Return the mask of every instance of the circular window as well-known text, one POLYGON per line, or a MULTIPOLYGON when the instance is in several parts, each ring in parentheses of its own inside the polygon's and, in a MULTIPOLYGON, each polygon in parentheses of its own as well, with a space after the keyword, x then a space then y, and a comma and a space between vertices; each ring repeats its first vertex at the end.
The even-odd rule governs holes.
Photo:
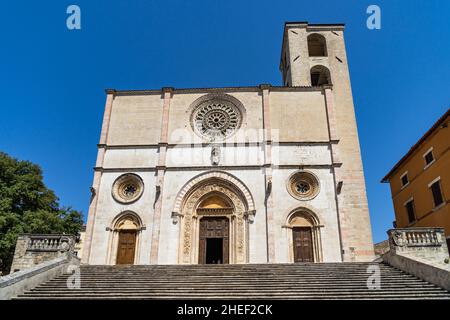
POLYGON ((242 120, 242 115, 239 109, 234 104, 229 101, 214 99, 202 103, 194 109, 191 119, 191 124, 195 132, 201 136, 206 137, 211 140, 221 140, 233 134, 240 127, 242 120))
POLYGON ((302 200, 309 200, 314 198, 318 194, 319 190, 319 184, 318 180, 315 175, 309 172, 304 171, 300 171, 293 174, 289 177, 287 185, 288 190, 291 195, 296 198, 302 200))
POLYGON ((117 178, 113 185, 112 194, 115 200, 122 203, 130 203, 135 201, 139 199, 143 192, 144 185, 142 179, 138 175, 134 174, 124 174, 117 178))

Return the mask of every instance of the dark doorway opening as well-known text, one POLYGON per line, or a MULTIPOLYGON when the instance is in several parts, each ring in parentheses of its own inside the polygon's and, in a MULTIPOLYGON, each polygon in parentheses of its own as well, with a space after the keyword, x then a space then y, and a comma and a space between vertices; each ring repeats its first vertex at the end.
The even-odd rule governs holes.
POLYGON ((206 264, 222 264, 223 262, 223 238, 207 238, 206 241, 206 264))

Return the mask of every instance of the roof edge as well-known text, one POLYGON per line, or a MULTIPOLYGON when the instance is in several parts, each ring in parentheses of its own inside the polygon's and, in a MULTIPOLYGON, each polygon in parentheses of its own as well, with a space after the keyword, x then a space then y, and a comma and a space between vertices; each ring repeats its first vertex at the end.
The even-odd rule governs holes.
POLYGON ((448 116, 450 116, 450 107, 433 125, 409 150, 392 168, 380 182, 383 183, 388 183, 390 178, 394 173, 403 163, 405 161, 421 146, 421 144, 441 126, 448 116))
POLYGON ((112 88, 105 89, 105 94, 160 94, 169 89, 174 93, 186 93, 218 91, 260 91, 263 89, 269 88, 273 90, 277 90, 288 91, 293 90, 318 91, 323 89, 323 87, 329 87, 329 85, 321 86, 273 86, 270 84, 261 84, 257 86, 243 86, 215 87, 208 87, 186 88, 182 88, 164 87, 160 89, 122 89, 110 89, 112 88))

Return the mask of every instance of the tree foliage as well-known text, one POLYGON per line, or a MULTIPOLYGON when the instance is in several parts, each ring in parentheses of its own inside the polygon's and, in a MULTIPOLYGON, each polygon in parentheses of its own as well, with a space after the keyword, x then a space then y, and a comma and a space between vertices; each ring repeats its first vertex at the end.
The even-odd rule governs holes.
POLYGON ((4 272, 8 272, 11 265, 17 238, 20 233, 42 233, 49 234, 54 233, 77 234, 80 230, 83 223, 83 219, 81 213, 70 208, 60 207, 58 200, 54 192, 46 187, 43 181, 42 171, 39 166, 28 161, 21 161, 13 158, 4 153, 0 152, 0 269, 4 272))

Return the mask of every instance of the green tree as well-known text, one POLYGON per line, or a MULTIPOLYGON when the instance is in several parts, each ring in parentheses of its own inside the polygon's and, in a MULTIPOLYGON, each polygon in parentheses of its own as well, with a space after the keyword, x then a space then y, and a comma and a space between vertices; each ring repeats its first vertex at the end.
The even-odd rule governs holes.
POLYGON ((39 166, 28 161, 21 161, 13 158, 4 153, 0 152, 0 269, 5 273, 9 272, 13 257, 16 241, 19 234, 24 233, 44 233, 49 234, 54 233, 77 234, 80 230, 83 223, 83 218, 81 213, 70 208, 60 207, 58 200, 54 192, 46 187, 43 181, 42 171, 39 166))

